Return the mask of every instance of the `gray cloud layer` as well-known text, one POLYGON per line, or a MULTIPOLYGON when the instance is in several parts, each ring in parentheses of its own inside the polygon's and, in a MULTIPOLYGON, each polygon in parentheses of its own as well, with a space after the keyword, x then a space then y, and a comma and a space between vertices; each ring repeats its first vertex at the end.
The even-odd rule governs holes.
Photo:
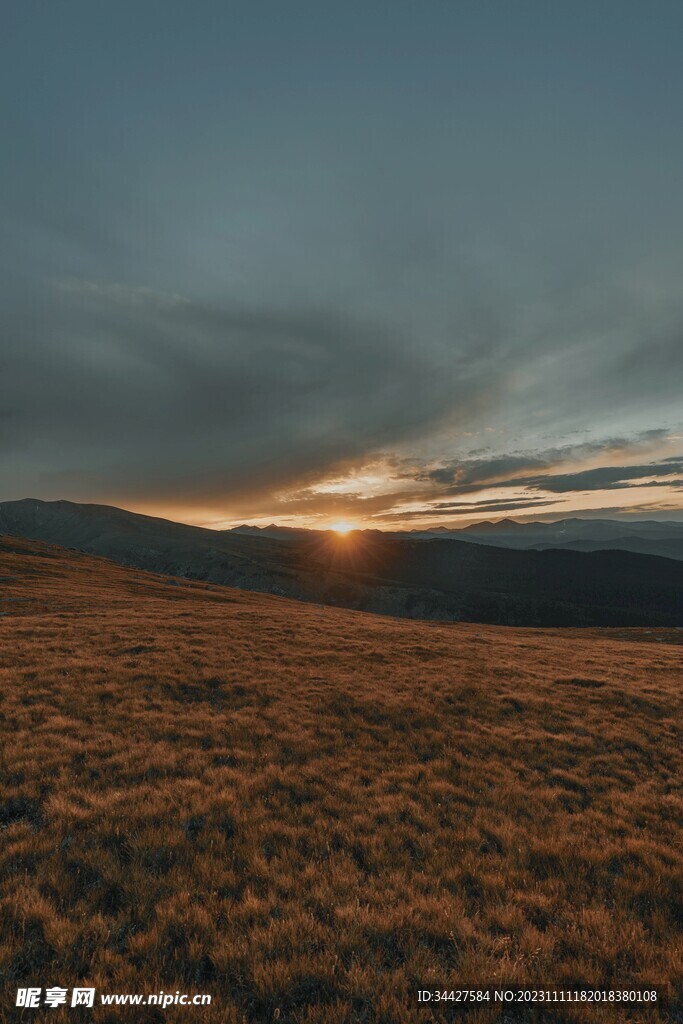
MULTIPOLYGON (((645 478, 666 478, 676 473, 683 473, 683 458, 676 456, 640 465, 603 466, 572 472, 554 473, 550 472, 520 475, 518 470, 543 469, 549 470, 558 463, 596 450, 595 444, 531 456, 514 455, 500 458, 469 460, 430 470, 424 478, 438 485, 449 494, 467 494, 481 490, 483 486, 537 490, 560 494, 580 491, 607 490, 650 485, 634 483, 645 478)), ((668 486, 677 487, 681 483, 673 479, 668 486)))
MULTIPOLYGON (((550 4, 526 13, 505 5, 309 5, 235 5, 219 3, 141 5, 121 0, 102 18, 96 7, 67 0, 59 5, 16 4, 0 39, 0 127, 8 156, 0 167, 0 499, 32 495, 199 509, 247 518, 279 510, 280 491, 312 489, 319 478, 378 457, 411 465, 412 480, 443 502, 491 484, 559 494, 647 485, 649 454, 626 475, 618 475, 647 431, 653 444, 681 422, 683 208, 671 169, 683 160, 676 124, 683 72, 677 48, 683 17, 675 5, 646 22, 639 4, 592 11, 589 39, 584 19, 550 4), (562 464, 569 444, 577 460, 600 457, 603 468, 562 464), (476 459, 467 447, 487 440, 493 447, 476 459)), ((382 497, 365 505, 380 513, 382 497)))
POLYGON ((496 389, 495 375, 474 391, 469 382, 483 373, 479 352, 461 348, 456 373, 421 355, 413 342, 369 321, 317 309, 269 311, 204 305, 153 292, 70 281, 60 287, 48 312, 6 344, 0 394, 6 420, 0 452, 8 460, 17 455, 38 466, 45 484, 53 471, 57 487, 61 469, 77 490, 199 500, 206 494, 228 500, 298 481, 386 445, 397 444, 430 427, 455 406, 463 418, 496 389))

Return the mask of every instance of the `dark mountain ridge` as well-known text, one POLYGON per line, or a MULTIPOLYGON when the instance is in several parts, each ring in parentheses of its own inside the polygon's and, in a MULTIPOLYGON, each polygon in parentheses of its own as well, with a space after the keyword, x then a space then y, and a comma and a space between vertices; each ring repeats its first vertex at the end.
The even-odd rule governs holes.
POLYGON ((236 531, 216 531, 136 514, 108 506, 26 500, 0 503, 0 532, 102 555, 122 564, 176 576, 391 615, 523 625, 683 626, 683 564, 670 559, 623 551, 578 552, 571 550, 522 551, 442 538, 426 541, 408 536, 361 530, 341 537, 331 532, 297 531, 286 540, 236 531))
POLYGON ((424 531, 411 531, 410 536, 424 540, 446 537, 467 542, 522 550, 560 548, 584 551, 619 550, 683 560, 683 523, 648 520, 587 520, 571 518, 550 523, 540 522, 522 523, 509 519, 492 522, 477 523, 465 528, 450 530, 441 527, 424 531))

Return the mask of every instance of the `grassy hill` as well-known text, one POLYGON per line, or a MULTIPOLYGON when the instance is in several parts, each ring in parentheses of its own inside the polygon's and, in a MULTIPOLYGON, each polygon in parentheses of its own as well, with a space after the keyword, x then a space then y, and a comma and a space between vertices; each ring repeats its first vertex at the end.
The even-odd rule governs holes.
POLYGON ((540 630, 390 619, 142 573, 92 556, 0 537, 0 718, 3 791, 0 800, 0 940, 1 1020, 97 1021, 291 1022, 317 1024, 451 1020, 453 1012, 418 1007, 418 988, 669 988, 669 1008, 570 1006, 547 1013, 482 1005, 467 1021, 677 1021, 683 1012, 683 850, 681 846, 681 632, 673 629, 540 630), (99 993, 210 992, 212 1007, 24 1011, 13 1009, 17 985, 94 984, 99 993))

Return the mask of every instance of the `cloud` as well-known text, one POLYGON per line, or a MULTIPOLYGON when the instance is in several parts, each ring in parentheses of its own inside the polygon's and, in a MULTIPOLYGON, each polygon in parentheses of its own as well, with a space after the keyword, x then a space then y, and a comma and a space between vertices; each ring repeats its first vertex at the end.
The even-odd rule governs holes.
POLYGON ((456 406, 461 416, 492 399, 498 383, 495 374, 473 395, 469 382, 472 375, 482 376, 478 349, 461 349, 456 375, 435 356, 425 357, 413 340, 373 320, 319 308, 257 309, 239 305, 202 303, 145 289, 70 280, 55 289, 49 315, 27 320, 6 346, 0 401, 13 415, 0 454, 11 455, 14 444, 21 443, 23 476, 37 478, 43 489, 87 497, 236 503, 311 479, 334 466, 360 460, 377 449, 396 446, 425 431, 456 406))
MULTIPOLYGON (((678 460, 632 466, 604 466, 572 473, 517 477, 506 480, 502 485, 508 487, 521 487, 555 493, 561 493, 597 490, 612 490, 638 486, 661 486, 661 481, 656 480, 646 483, 632 483, 650 477, 667 477, 676 472, 683 472, 683 458, 678 460)), ((668 486, 676 486, 679 481, 668 481, 668 486)))
POLYGON ((419 478, 441 485, 446 485, 453 489, 453 493, 466 493, 471 490, 479 490, 482 485, 505 479, 512 473, 522 470, 539 469, 550 465, 547 457, 524 455, 504 455, 499 457, 476 460, 460 460, 446 466, 429 470, 419 478))
POLYGON ((626 458, 632 457, 644 449, 667 439, 667 431, 662 429, 644 431, 632 438, 612 438, 530 453, 515 453, 486 458, 459 459, 443 465, 417 472, 416 478, 445 489, 451 494, 464 494, 479 490, 486 486, 528 488, 561 493, 565 491, 592 490, 629 486, 630 481, 647 477, 666 476, 683 471, 683 455, 669 456, 659 461, 638 465, 610 465, 563 473, 541 472, 519 474, 524 470, 548 471, 562 464, 593 459, 598 455, 608 456, 618 454, 626 458))
POLYGON ((299 507, 285 495, 309 492, 307 510, 345 501, 369 508, 365 497, 316 497, 315 483, 384 455, 404 478, 375 501, 389 510, 407 488, 427 504, 498 487, 554 493, 647 485, 647 477, 610 478, 609 469, 660 458, 646 450, 680 418, 683 318, 678 182, 666 169, 681 163, 681 140, 670 128, 677 114, 679 10, 640 33, 627 18, 616 35, 608 9, 596 14, 595 32, 629 58, 604 61, 604 46, 583 47, 581 24, 521 15, 494 26, 486 5, 408 6, 390 21, 371 5, 362 30, 343 4, 265 20, 253 4, 237 19, 228 4, 214 4, 209 19, 178 3, 162 20, 141 4, 131 33, 130 4, 123 3, 103 22, 92 4, 70 14, 59 5, 20 4, 0 42, 0 80, 13 102, 2 123, 8 159, 0 164, 0 497, 65 497, 244 518, 299 507), (631 68, 635 54, 653 102, 641 103, 631 68), (491 451, 467 452, 473 436, 491 443, 491 451), (580 435, 587 442, 570 453, 564 446, 580 435))
POLYGON ((494 499, 460 503, 442 502, 435 504, 431 508, 435 513, 455 511, 461 512, 504 511, 515 509, 553 504, 557 504, 557 499, 544 500, 533 498, 521 498, 517 499, 494 499))
MULTIPOLYGON (((494 458, 459 460, 434 468, 413 468, 413 479, 424 486, 420 493, 407 491, 394 495, 393 509, 376 511, 375 518, 417 520, 430 517, 475 516, 484 513, 525 512, 539 506, 553 506, 577 499, 581 493, 648 488, 665 489, 673 496, 683 485, 683 481, 673 475, 683 472, 683 457, 675 456, 639 464, 594 466, 569 472, 550 472, 564 463, 575 464, 579 460, 618 453, 631 458, 654 444, 674 440, 664 430, 647 430, 631 438, 612 438, 533 453, 502 455, 494 458), (465 501, 445 500, 462 496, 481 494, 492 490, 500 494, 465 501), (519 475, 519 469, 545 468, 548 472, 519 475), (499 492, 517 492, 507 497, 499 492), (416 501, 422 501, 421 507, 415 508, 416 501)), ((396 475, 403 484, 410 476, 405 469, 396 475)))

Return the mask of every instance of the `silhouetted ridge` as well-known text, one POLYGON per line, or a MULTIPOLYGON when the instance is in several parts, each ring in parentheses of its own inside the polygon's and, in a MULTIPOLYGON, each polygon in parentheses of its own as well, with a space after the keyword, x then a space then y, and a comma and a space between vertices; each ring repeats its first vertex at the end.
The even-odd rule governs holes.
POLYGON ((422 539, 406 535, 359 531, 340 539, 335 533, 289 530, 283 538, 270 535, 270 529, 219 531, 184 525, 107 506, 30 500, 0 503, 0 532, 35 539, 108 557, 119 563, 168 574, 374 612, 431 619, 456 619, 518 625, 683 625, 683 563, 667 558, 627 551, 517 550, 454 539, 422 539))

